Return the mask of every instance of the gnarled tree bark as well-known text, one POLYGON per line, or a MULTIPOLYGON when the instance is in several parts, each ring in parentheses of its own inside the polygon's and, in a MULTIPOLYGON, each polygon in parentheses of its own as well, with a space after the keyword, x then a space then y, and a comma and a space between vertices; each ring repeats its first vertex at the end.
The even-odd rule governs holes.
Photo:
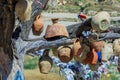
POLYGON ((2 79, 2 80, 6 80, 10 73, 12 69, 13 55, 13 53, 11 45, 11 38, 14 26, 14 21, 15 17, 14 19, 15 15, 14 14, 15 0, 0 0, 0 72, 2 76, 1 75, 2 79))

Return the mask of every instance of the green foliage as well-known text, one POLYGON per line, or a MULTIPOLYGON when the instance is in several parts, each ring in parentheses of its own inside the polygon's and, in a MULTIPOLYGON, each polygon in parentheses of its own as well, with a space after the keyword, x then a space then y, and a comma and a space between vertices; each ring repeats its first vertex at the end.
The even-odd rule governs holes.
POLYGON ((35 57, 29 60, 26 60, 24 63, 24 69, 35 69, 38 65, 38 57, 35 57))
POLYGON ((118 78, 115 74, 109 74, 109 76, 107 75, 103 75, 101 79, 102 80, 119 80, 119 76, 118 78))
POLYGON ((101 80, 120 80, 120 76, 118 72, 116 67, 118 66, 111 64, 108 66, 108 73, 102 75, 102 76, 101 80))
POLYGON ((120 2, 120 0, 116 0, 119 2, 120 2))
POLYGON ((79 7, 70 5, 71 6, 66 6, 66 9, 70 12, 72 13, 77 12, 79 11, 79 7))
POLYGON ((57 12, 64 12, 77 13, 79 11, 80 7, 78 6, 73 5, 69 4, 67 4, 65 5, 59 6, 57 10, 57 12))
POLYGON ((116 75, 111 75, 111 80, 118 80, 118 76, 117 78, 116 75))

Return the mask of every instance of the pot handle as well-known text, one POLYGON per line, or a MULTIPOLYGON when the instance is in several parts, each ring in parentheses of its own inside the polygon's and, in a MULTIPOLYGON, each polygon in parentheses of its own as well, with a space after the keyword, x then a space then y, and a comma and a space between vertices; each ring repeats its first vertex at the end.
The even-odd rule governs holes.
POLYGON ((41 15, 38 15, 36 18, 36 20, 40 19, 41 17, 41 15))
POLYGON ((48 56, 48 55, 50 51, 50 49, 45 49, 43 53, 43 56, 48 56))

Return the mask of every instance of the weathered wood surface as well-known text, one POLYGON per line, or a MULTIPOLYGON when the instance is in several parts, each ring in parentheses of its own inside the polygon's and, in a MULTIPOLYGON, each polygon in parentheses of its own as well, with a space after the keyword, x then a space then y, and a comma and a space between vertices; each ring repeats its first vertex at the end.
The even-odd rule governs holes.
POLYGON ((56 40, 50 41, 44 40, 30 41, 23 41, 20 37, 18 40, 14 42, 14 46, 16 49, 15 50, 17 54, 18 52, 18 56, 20 54, 31 53, 32 52, 33 53, 38 50, 42 49, 46 49, 54 47, 64 46, 65 45, 69 45, 74 43, 74 40, 65 38, 63 38, 56 40))
POLYGON ((76 38, 76 32, 79 27, 80 27, 81 23, 76 23, 78 24, 75 24, 67 26, 67 30, 69 34, 69 38, 76 38))
POLYGON ((2 75, 2 80, 6 80, 10 73, 12 69, 13 56, 13 52, 11 46, 11 39, 12 33, 14 26, 14 16, 15 18, 14 12, 15 0, 0 0, 0 72, 2 75))

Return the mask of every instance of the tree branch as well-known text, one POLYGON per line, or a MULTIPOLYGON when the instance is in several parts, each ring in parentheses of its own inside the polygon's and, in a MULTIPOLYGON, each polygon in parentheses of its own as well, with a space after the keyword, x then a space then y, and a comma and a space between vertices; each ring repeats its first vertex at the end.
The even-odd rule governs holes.
POLYGON ((55 47, 64 46, 62 45, 66 46, 64 45, 69 45, 74 43, 74 40, 65 38, 62 38, 58 40, 50 41, 43 40, 33 41, 25 41, 19 40, 22 38, 19 38, 18 41, 15 41, 15 48, 18 50, 16 50, 18 54, 32 53, 33 53, 38 50, 43 49, 55 47))

